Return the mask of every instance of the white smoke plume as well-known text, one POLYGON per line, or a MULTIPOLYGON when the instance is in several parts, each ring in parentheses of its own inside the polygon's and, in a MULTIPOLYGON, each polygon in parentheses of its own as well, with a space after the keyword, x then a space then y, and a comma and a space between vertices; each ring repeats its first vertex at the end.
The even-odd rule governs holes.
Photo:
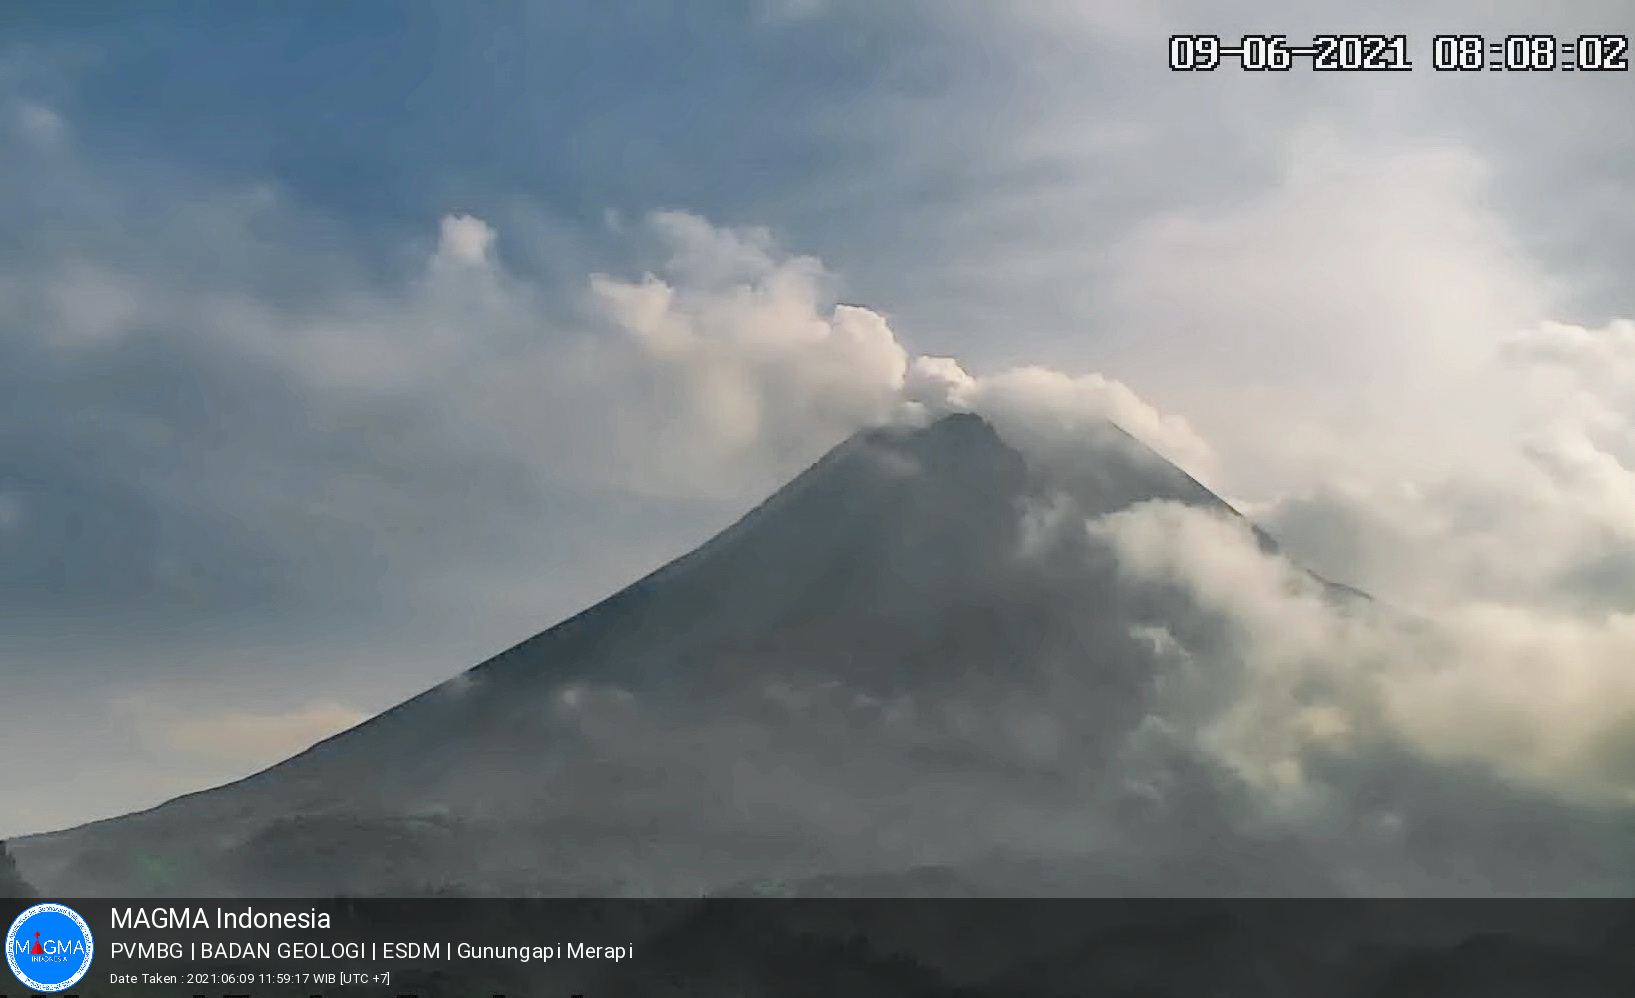
POLYGON ((1635 614, 1576 615, 1523 606, 1469 601, 1422 620, 1379 606, 1335 604, 1314 579, 1279 555, 1262 550, 1244 524, 1198 509, 1153 502, 1093 522, 1088 529, 1112 543, 1130 578, 1178 584, 1202 608, 1226 624, 1232 640, 1222 647, 1171 647, 1172 652, 1193 664, 1183 672, 1199 685, 1177 689, 1178 722, 1209 752, 1267 797, 1294 799, 1313 791, 1306 765, 1313 752, 1363 752, 1386 740, 1442 764, 1476 765, 1506 780, 1588 804, 1635 804, 1635 673, 1635 614))
POLYGON ((1190 468, 1207 469, 1210 450, 1183 419, 1158 412, 1126 385, 1096 373, 1077 377, 1035 366, 973 376, 948 357, 911 356, 883 315, 863 306, 826 303, 831 278, 814 258, 781 254, 766 232, 721 230, 695 215, 664 211, 648 220, 670 250, 664 273, 633 281, 598 275, 591 280, 595 303, 623 337, 594 351, 586 362, 597 367, 596 392, 620 400, 619 414, 609 414, 626 463, 652 487, 717 484, 769 465, 787 475, 841 436, 870 424, 961 411, 978 412, 1019 444, 1045 447, 1073 441, 1111 420, 1190 468))

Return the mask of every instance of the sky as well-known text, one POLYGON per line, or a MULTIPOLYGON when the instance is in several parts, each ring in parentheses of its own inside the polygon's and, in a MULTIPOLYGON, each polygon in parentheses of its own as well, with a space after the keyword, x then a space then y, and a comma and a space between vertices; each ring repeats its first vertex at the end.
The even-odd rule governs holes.
MULTIPOLYGON (((1635 687, 1620 671, 1635 651, 1635 137, 1630 73, 1174 74, 1165 64, 1172 32, 1404 32, 1422 64, 1435 32, 1635 32, 1635 12, 1619 0, 1550 7, 1515 2, 1339 4, 761 0, 512 3, 8 5, 0 14, 0 751, 0 836, 119 814, 251 772, 412 695, 567 616, 707 538, 849 433, 913 400, 958 398, 985 410, 1111 416, 1256 518, 1312 569, 1451 623, 1457 669, 1395 686, 1393 722, 1433 755, 1483 761, 1522 780, 1620 796, 1635 788, 1635 687), (1476 703, 1457 732, 1431 722, 1476 703)), ((1109 524, 1138 568, 1186 577, 1268 635, 1311 608, 1285 605, 1235 537, 1211 528, 1135 520, 1109 524), (1221 557, 1188 562, 1166 544, 1186 535, 1221 557)), ((1221 723, 1210 730, 1229 759, 1256 764, 1221 723)), ((1382 637, 1361 634, 1340 663, 1375 655, 1382 637)))

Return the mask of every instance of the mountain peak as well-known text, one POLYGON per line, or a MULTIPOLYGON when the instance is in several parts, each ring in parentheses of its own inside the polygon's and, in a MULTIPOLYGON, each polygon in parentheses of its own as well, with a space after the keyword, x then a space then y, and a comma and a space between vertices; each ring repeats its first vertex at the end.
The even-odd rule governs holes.
POLYGON ((941 440, 1002 444, 998 435, 989 421, 982 416, 973 412, 959 411, 941 415, 916 431, 916 436, 922 440, 941 440))
MULTIPOLYGON (((253 777, 136 815, 19 842, 20 856, 45 872, 36 879, 56 892, 145 894, 143 884, 88 873, 81 860, 111 842, 141 842, 143 849, 170 850, 172 841, 218 855, 209 892, 278 892, 276 863, 256 857, 349 821, 396 826, 430 810, 459 823, 525 814, 546 822, 569 819, 563 801, 602 800, 607 810, 572 820, 615 821, 628 802, 602 776, 601 747, 560 713, 586 690, 614 691, 669 724, 753 710, 774 687, 835 688, 881 700, 956 688, 1019 682, 1043 665, 1069 665, 1105 691, 1086 730, 1116 732, 1136 706, 1149 662, 1130 625, 1151 607, 1123 591, 1104 553, 1040 560, 1025 553, 1024 525, 1032 508, 1070 496, 1082 516, 1099 515, 1147 498, 1225 505, 1167 462, 1112 427, 1061 443, 1074 458, 1008 443, 1004 429, 973 413, 954 413, 920 427, 888 426, 854 434, 718 536, 609 598, 425 693, 253 777), (208 846, 188 829, 211 829, 208 846)), ((343 886, 362 892, 380 887, 360 882, 343 886)), ((720 808, 717 800, 687 806, 720 808)))

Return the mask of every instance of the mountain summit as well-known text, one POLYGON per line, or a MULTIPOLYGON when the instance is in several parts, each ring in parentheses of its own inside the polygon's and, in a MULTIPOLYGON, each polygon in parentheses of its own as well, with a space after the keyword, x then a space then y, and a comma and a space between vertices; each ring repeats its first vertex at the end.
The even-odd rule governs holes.
MULTIPOLYGON (((434 688, 253 777, 119 818, 17 841, 14 850, 28 875, 50 892, 74 894, 408 892, 449 884, 476 891, 627 890, 642 893, 702 889, 755 877, 852 875, 942 863, 1012 844, 992 829, 965 842, 948 830, 958 810, 1019 787, 1028 801, 1067 792, 1065 765, 1104 758, 1141 718, 1153 675, 1151 643, 1137 636, 1142 623, 1184 614, 1170 593, 1132 588, 1081 528, 1070 545, 1040 543, 1050 532, 1151 499, 1231 511, 1200 484, 1111 425, 1084 441, 1083 459, 1055 469, 1031 463, 980 417, 958 413, 921 427, 872 429, 850 438, 717 537, 602 602, 434 688), (1040 722, 1025 706, 1070 685, 1074 714, 1040 722)), ((1062 832, 1017 831, 1017 843, 1062 832)))

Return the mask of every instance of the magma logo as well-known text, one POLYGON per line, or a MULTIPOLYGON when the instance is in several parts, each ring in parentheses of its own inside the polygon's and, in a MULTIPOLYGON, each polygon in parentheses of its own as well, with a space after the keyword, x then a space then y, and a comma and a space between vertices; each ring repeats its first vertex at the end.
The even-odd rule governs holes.
POLYGON ((10 970, 25 985, 40 992, 57 992, 72 986, 90 969, 93 953, 93 937, 88 925, 78 913, 62 905, 47 903, 33 906, 20 914, 12 923, 5 939, 5 953, 10 970))

